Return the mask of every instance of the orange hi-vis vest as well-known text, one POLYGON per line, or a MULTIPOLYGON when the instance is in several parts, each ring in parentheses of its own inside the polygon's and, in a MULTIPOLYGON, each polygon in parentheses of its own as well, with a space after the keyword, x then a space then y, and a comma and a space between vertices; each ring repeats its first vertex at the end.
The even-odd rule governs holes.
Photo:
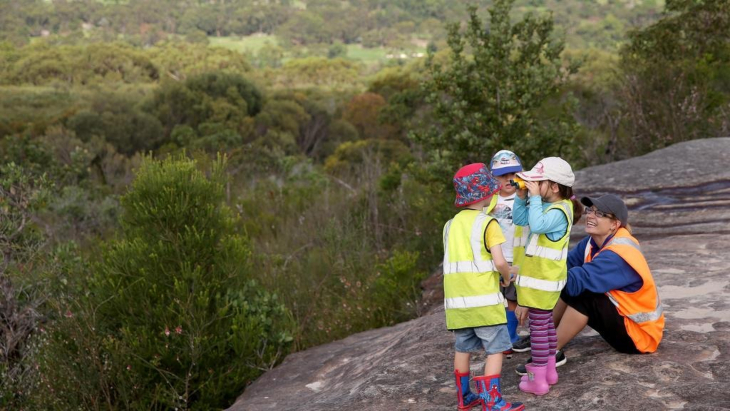
MULTIPOLYGON (((605 250, 613 251, 631 266, 641 277, 643 281, 642 287, 634 292, 627 292, 616 290, 605 293, 616 307, 620 315, 624 317, 624 321, 627 332, 635 344, 637 350, 643 353, 655 352, 662 338, 665 321, 662 306, 655 283, 646 260, 641 252, 638 241, 625 228, 621 227, 614 236, 596 255, 605 250)), ((587 246, 584 261, 589 263, 592 259, 590 241, 587 246)))

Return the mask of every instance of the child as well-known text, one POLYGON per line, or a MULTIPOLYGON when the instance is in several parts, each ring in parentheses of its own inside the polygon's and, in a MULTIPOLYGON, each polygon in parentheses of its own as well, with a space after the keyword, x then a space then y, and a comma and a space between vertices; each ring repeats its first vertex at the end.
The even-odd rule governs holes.
MULTIPOLYGON (((504 256, 509 265, 513 265, 513 246, 519 246, 519 237, 515 243, 515 227, 513 223, 512 211, 514 207, 514 200, 517 188, 509 184, 510 180, 514 179, 517 172, 523 171, 521 161, 516 154, 508 150, 501 150, 494 155, 491 160, 491 172, 502 186, 498 194, 492 197, 489 214, 497 219, 504 235, 506 246, 502 248, 504 256)), ((518 321, 514 311, 517 306, 517 297, 514 284, 510 284, 507 288, 503 287, 501 290, 508 303, 507 312, 507 325, 512 345, 520 339, 517 333, 518 321)), ((504 352, 509 359, 513 349, 504 352)), ((520 227, 518 234, 523 231, 520 227)))
POLYGON ((582 208, 573 196, 572 187, 575 179, 570 165, 561 158, 551 157, 540 160, 530 172, 517 173, 525 182, 525 189, 518 190, 512 219, 517 226, 529 225, 530 232, 515 284, 517 291, 518 302, 517 315, 521 323, 528 315, 533 363, 527 365, 527 372, 519 386, 520 390, 538 395, 549 393, 549 385, 557 383, 558 377, 555 367, 555 356, 557 341, 552 315, 552 311, 559 298, 561 289, 565 286, 567 273, 567 257, 569 238, 572 224, 580 218, 582 208), (529 192, 529 211, 526 200, 526 193, 529 192))
POLYGON ((489 216, 485 209, 500 186, 482 162, 462 167, 455 175, 453 181, 456 191, 455 206, 464 208, 445 224, 443 236, 444 244, 444 291, 447 329, 454 331, 456 337, 454 366, 459 410, 466 410, 481 404, 483 410, 523 410, 524 406, 519 403, 508 403, 501 396, 500 377, 503 352, 511 347, 506 321, 506 316, 500 287, 500 276, 502 285, 509 285, 510 269, 504 258, 501 245, 505 240, 495 219, 489 216), (469 390, 470 352, 484 348, 487 355, 484 376, 475 378, 479 396, 469 390))

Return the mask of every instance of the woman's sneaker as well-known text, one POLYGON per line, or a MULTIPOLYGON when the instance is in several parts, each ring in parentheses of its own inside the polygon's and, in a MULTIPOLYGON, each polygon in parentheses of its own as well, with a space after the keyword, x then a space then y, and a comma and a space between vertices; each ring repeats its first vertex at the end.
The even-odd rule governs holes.
POLYGON ((529 336, 522 337, 516 342, 512 344, 512 350, 515 352, 523 352, 530 351, 531 349, 531 345, 530 336, 528 335, 529 336))
MULTIPOLYGON (((556 368, 566 364, 567 360, 566 356, 562 350, 557 350, 555 356, 556 364, 556 368)), ((527 375, 527 371, 524 364, 519 366, 515 370, 518 375, 527 375)), ((527 363, 532 363, 532 356, 527 361, 527 363)))

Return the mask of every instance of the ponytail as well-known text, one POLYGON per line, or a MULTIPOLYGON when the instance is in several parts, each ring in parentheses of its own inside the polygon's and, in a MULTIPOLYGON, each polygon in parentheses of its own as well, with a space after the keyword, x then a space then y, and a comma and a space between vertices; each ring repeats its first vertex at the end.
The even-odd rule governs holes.
POLYGON ((565 186, 558 183, 559 191, 559 195, 564 199, 569 199, 573 206, 573 220, 572 224, 576 224, 580 219, 583 213, 584 209, 582 205, 575 197, 573 193, 572 187, 565 186))

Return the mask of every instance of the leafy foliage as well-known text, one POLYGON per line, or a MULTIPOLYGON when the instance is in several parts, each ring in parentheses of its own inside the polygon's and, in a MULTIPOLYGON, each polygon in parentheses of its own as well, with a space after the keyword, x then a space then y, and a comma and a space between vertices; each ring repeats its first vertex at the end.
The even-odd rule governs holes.
POLYGON ((289 314, 275 296, 263 290, 254 282, 251 272, 251 249, 247 238, 235 232, 236 219, 222 202, 224 161, 215 162, 207 177, 191 160, 169 158, 164 161, 145 160, 132 187, 122 199, 122 237, 106 245, 101 262, 95 266, 88 282, 86 296, 73 301, 52 331, 43 374, 54 395, 48 395, 48 404, 56 408, 72 407, 95 408, 95 404, 104 403, 115 409, 154 408, 210 409, 228 406, 247 383, 283 357, 292 338, 289 314))
POLYGON ((624 142, 630 153, 643 153, 681 141, 712 136, 725 136, 730 130, 730 47, 730 37, 727 28, 730 23, 730 5, 727 1, 713 0, 699 2, 682 0, 667 2, 667 14, 661 20, 645 29, 632 32, 629 43, 621 50, 621 67, 623 71, 621 94, 630 138, 624 142))
POLYGON ((437 62, 431 54, 427 63, 429 74, 423 86, 432 107, 436 125, 414 133, 415 140, 450 164, 449 169, 460 164, 482 160, 500 149, 508 148, 518 153, 527 164, 536 161, 544 154, 545 147, 550 147, 550 155, 564 155, 575 128, 575 123, 566 110, 559 110, 546 118, 539 118, 539 109, 554 97, 565 78, 574 68, 564 71, 560 59, 563 43, 553 40, 553 22, 549 16, 537 17, 528 14, 516 24, 511 24, 509 13, 514 0, 499 0, 490 8, 490 25, 486 29, 474 6, 469 8, 469 22, 464 34, 460 32, 458 24, 450 24, 448 43, 451 51, 447 65, 437 62))
POLYGON ((148 103, 148 110, 161 120, 167 135, 171 135, 180 144, 191 144, 196 137, 205 137, 210 141, 201 143, 203 147, 234 147, 243 143, 243 138, 251 133, 252 118, 262 110, 263 97, 259 89, 241 75, 217 72, 203 74, 191 77, 183 83, 173 81, 164 83, 155 93, 152 101, 148 103), (184 131, 181 127, 188 127, 190 131, 184 131))
MULTIPOLYGON (((307 2, 230 0, 224 2, 0 0, 0 59, 0 177, 34 185, 43 179, 55 188, 38 207, 25 210, 32 223, 12 248, 16 256, 5 271, 16 288, 15 308, 31 307, 31 332, 22 334, 15 356, 1 367, 0 409, 209 409, 226 407, 258 373, 272 366, 290 349, 298 350, 420 315, 419 282, 441 259, 441 226, 453 213, 451 175, 462 161, 485 161, 496 149, 513 148, 527 164, 544 155, 564 155, 576 166, 623 158, 685 138, 727 133, 727 13, 725 1, 670 1, 661 22, 632 34, 620 57, 610 50, 625 37, 624 29, 654 21, 662 0, 616 1, 505 0, 465 13, 457 0, 369 2, 320 0, 307 2), (427 48, 432 52, 428 61, 412 57, 409 50, 427 48), (562 35, 568 45, 592 48, 564 53, 562 35), (230 156, 225 168, 216 158, 217 151, 230 156), (574 56, 586 62, 575 74, 574 56), (529 14, 534 11, 553 10, 552 16, 529 14), (441 21, 461 21, 443 29, 441 21)), ((6 193, 0 197, 0 211, 13 214, 6 193)))
POLYGON ((45 176, 35 176, 13 162, 0 166, 0 252, 2 259, 0 263, 0 330, 0 407, 15 408, 22 404, 22 399, 29 394, 34 381, 32 366, 33 346, 31 339, 43 317, 43 305, 47 297, 39 271, 43 271, 43 258, 37 258, 46 240, 33 221, 34 214, 47 205, 50 185, 45 176))

